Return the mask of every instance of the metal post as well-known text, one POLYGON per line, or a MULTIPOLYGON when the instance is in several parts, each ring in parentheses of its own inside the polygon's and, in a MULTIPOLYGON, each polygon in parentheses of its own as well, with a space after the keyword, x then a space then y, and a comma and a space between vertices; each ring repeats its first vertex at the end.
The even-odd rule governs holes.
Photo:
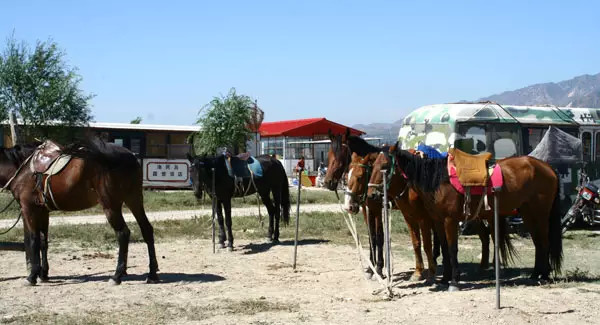
POLYGON ((389 220, 388 212, 387 207, 388 203, 387 188, 387 175, 386 170, 381 170, 383 177, 383 211, 384 233, 384 237, 386 249, 386 260, 385 260, 387 272, 387 279, 388 291, 391 296, 392 273, 391 256, 391 248, 389 220))
POLYGON ((301 190, 302 184, 301 179, 303 170, 302 169, 299 171, 298 184, 297 205, 296 221, 295 228, 294 252, 293 261, 293 267, 294 271, 296 269, 297 249, 298 240, 299 222, 299 213, 301 194, 301 190))
POLYGON ((215 181, 215 168, 212 168, 212 197, 212 240, 213 254, 216 253, 215 242, 215 222, 216 206, 216 202, 215 181))
POLYGON ((500 309, 500 273, 499 250, 499 200, 498 196, 499 196, 498 192, 494 192, 494 230, 495 236, 494 245, 495 265, 496 287, 496 309, 500 309))

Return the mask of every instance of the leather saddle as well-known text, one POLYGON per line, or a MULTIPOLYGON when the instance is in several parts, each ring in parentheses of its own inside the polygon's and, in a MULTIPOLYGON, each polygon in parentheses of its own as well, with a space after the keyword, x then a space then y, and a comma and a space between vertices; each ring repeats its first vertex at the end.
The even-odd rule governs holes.
POLYGON ((50 140, 47 140, 39 146, 35 151, 32 156, 30 166, 32 173, 42 173, 46 172, 55 161, 61 156, 62 150, 60 146, 56 143, 50 140))
POLYGON ((451 148, 448 152, 453 157, 448 161, 456 167, 456 173, 461 184, 466 187, 473 186, 487 186, 488 178, 489 178, 487 162, 491 159, 492 155, 491 153, 487 152, 475 155, 472 155, 455 148, 451 148))
POLYGON ((226 158, 226 164, 228 171, 230 177, 237 178, 241 178, 262 177, 262 168, 259 162, 256 158, 252 157, 250 153, 243 153, 239 155, 226 158))

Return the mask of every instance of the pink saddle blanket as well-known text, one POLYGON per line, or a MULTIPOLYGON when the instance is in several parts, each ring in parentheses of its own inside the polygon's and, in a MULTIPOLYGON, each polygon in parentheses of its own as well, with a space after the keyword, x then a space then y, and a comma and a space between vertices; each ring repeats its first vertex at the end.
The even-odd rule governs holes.
MULTIPOLYGON (((490 181, 488 188, 488 194, 492 194, 492 188, 501 188, 503 185, 503 178, 501 169, 500 165, 496 164, 493 168, 489 181, 490 181)), ((461 194, 465 194, 465 189, 459 181, 456 171, 455 167, 449 164, 448 169, 450 182, 455 189, 461 194)), ((473 186, 470 191, 472 195, 483 195, 484 186, 473 186)))

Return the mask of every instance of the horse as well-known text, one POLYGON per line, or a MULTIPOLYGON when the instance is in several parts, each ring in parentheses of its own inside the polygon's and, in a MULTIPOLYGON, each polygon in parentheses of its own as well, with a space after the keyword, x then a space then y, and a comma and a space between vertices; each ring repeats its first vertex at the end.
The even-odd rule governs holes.
POLYGON ((212 195, 212 188, 213 180, 212 169, 214 169, 214 177, 215 185, 214 192, 216 196, 216 208, 220 230, 219 235, 219 243, 221 248, 225 248, 225 234, 223 216, 223 207, 225 211, 225 222, 227 229, 228 250, 232 251, 234 239, 232 231, 231 208, 231 198, 240 197, 258 193, 267 209, 269 216, 269 226, 267 240, 274 243, 279 243, 279 226, 281 215, 286 226, 289 222, 289 213, 290 207, 288 179, 283 165, 275 158, 269 155, 262 155, 251 159, 256 159, 262 168, 263 177, 256 177, 252 176, 243 180, 244 192, 236 191, 235 179, 230 176, 227 167, 225 154, 214 157, 193 157, 188 154, 188 159, 191 163, 191 173, 193 192, 197 199, 202 198, 203 191, 212 195), (273 202, 270 197, 271 193, 273 197, 273 202))
MULTIPOLYGON (((501 169, 504 182, 500 192, 496 194, 499 200, 499 215, 510 215, 516 208, 523 218, 525 226, 530 233, 535 246, 535 261, 531 279, 549 280, 550 271, 560 272, 562 260, 562 240, 560 220, 559 191, 559 178, 551 166, 544 162, 528 156, 504 158, 495 162, 501 169)), ((444 226, 445 241, 448 248, 450 272, 444 266, 444 279, 450 279, 449 292, 458 290, 459 275, 457 253, 458 222, 463 219, 464 197, 450 183, 448 172, 448 158, 422 158, 402 149, 389 154, 394 156, 393 164, 405 175, 408 182, 420 195, 427 211, 434 215, 438 215, 444 226)), ((493 202, 489 211, 481 211, 479 217, 487 219, 490 223, 493 219, 493 202)), ((469 209, 475 209, 479 200, 475 199, 471 203, 469 209)), ((381 166, 390 164, 389 160, 380 162, 381 166)), ((370 182, 377 182, 375 178, 370 182)))
MULTIPOLYGON (((371 145, 358 136, 352 136, 347 132, 343 135, 330 135, 331 144, 328 156, 328 170, 325 179, 326 186, 331 190, 335 190, 338 186, 338 182, 349 169, 353 154, 364 159, 363 166, 370 166, 377 154, 384 149, 371 145)), ((411 278, 413 280, 432 279, 436 272, 436 264, 431 243, 431 224, 424 218, 420 217, 419 212, 411 213, 406 209, 401 208, 410 233, 416 260, 415 270, 411 278), (423 244, 427 256, 429 269, 425 272, 421 248, 423 244)), ((364 191, 354 193, 362 193, 352 197, 357 198, 362 198, 363 213, 367 224, 369 228, 371 261, 380 275, 384 264, 383 255, 383 244, 382 203, 381 199, 366 197, 366 186, 364 191), (365 207, 367 205, 369 214, 367 215, 365 207)), ((359 205, 347 204, 347 209, 351 212, 356 213, 359 205)), ((348 193, 352 193, 351 188, 348 193)))
POLYGON ((93 207, 98 203, 102 205, 105 214, 118 239, 119 249, 116 271, 108 281, 113 284, 120 284, 126 272, 130 231, 123 217, 122 210, 123 202, 127 205, 133 214, 140 228, 143 238, 147 245, 149 258, 149 271, 146 283, 159 283, 158 266, 155 250, 153 228, 146 215, 143 204, 142 169, 137 159, 132 152, 120 146, 104 142, 98 139, 88 139, 82 142, 62 149, 62 154, 71 156, 71 159, 59 173, 49 176, 35 173, 28 163, 37 149, 37 145, 15 146, 11 148, 0 148, 0 185, 9 190, 20 205, 24 225, 26 256, 30 263, 30 272, 26 279, 26 285, 36 285, 38 276, 43 283, 48 281, 49 266, 47 257, 49 214, 53 210, 77 211, 93 207), (49 192, 51 200, 47 197, 49 192))
MULTIPOLYGON (((445 284, 450 280, 449 275, 452 269, 448 263, 449 259, 447 244, 445 240, 443 220, 436 218, 434 214, 430 215, 419 195, 416 190, 412 188, 402 171, 393 160, 394 156, 389 154, 395 152, 397 146, 391 146, 388 153, 384 151, 378 154, 372 166, 372 171, 368 186, 367 195, 369 199, 374 200, 382 197, 383 183, 383 179, 382 170, 386 170, 387 176, 387 195, 402 212, 405 216, 410 216, 421 222, 426 221, 428 225, 432 223, 437 235, 435 239, 441 239, 440 243, 436 243, 437 246, 442 245, 442 249, 444 270, 444 275, 441 282, 445 284)), ((499 229, 500 239, 500 256, 503 262, 507 264, 511 262, 516 254, 511 239, 506 222, 502 222, 499 229)), ((480 272, 485 271, 489 266, 489 258, 490 230, 479 220, 474 220, 478 229, 478 234, 482 244, 482 255, 480 263, 480 272)), ((413 154, 418 154, 417 152, 409 151, 413 154)), ((355 191, 365 191, 360 188, 355 191)), ((358 185, 363 182, 357 180, 358 185)), ((434 261, 436 257, 434 252, 434 261)))

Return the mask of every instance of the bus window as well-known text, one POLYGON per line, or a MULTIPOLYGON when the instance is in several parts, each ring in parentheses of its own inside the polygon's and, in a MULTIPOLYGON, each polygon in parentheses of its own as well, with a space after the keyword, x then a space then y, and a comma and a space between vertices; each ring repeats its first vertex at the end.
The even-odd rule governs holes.
POLYGON ((583 131, 581 141, 582 139, 583 159, 586 163, 591 161, 591 148, 592 150, 591 144, 591 133, 589 132, 584 132, 583 131))
POLYGON ((596 132, 595 145, 595 161, 600 162, 600 132, 596 132))
POLYGON ((458 128, 458 133, 454 142, 454 146, 464 152, 471 154, 477 154, 483 152, 488 151, 487 144, 486 129, 486 125, 461 124, 458 128))
POLYGON ((514 125, 498 124, 494 124, 491 128, 490 141, 493 144, 492 148, 495 159, 499 159, 511 157, 518 155, 520 151, 519 149, 520 145, 518 128, 514 125))

